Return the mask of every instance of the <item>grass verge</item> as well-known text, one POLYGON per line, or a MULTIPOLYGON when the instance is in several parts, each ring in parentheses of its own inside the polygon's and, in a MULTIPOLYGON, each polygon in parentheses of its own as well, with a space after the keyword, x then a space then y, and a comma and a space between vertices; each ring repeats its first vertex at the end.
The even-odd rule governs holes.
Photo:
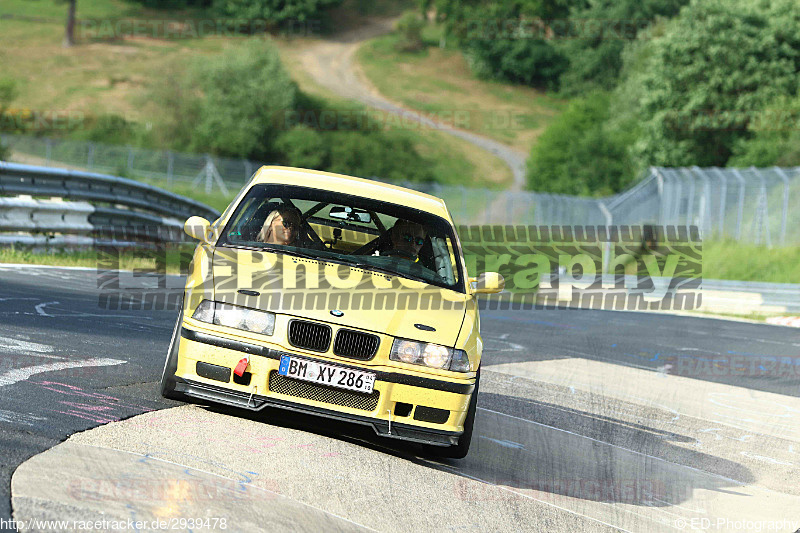
MULTIPOLYGON (((430 45, 418 52, 401 52, 396 49, 399 37, 392 34, 371 40, 359 49, 357 58, 366 77, 383 95, 412 109, 438 117, 460 128, 482 134, 527 153, 545 128, 565 106, 564 102, 532 88, 476 79, 471 73, 466 61, 459 51, 430 45)), ((437 29, 431 26, 425 36, 428 43, 438 41, 437 29)))
MULTIPOLYGON (((39 247, 35 248, 11 246, 7 248, 0 249, 0 264, 22 264, 69 267, 80 267, 98 269, 106 269, 102 266, 107 264, 108 256, 94 249, 84 249, 68 250, 56 248, 49 249, 39 247)), ((142 270, 152 272, 156 271, 156 258, 153 252, 125 250, 114 255, 115 262, 114 266, 121 270, 142 270)), ((181 254, 190 258, 194 246, 187 245, 172 249, 167 255, 167 274, 174 275, 181 274, 181 254)))
POLYGON ((708 279, 717 279, 782 283, 800 283, 800 247, 794 246, 770 247, 729 241, 703 242, 702 276, 708 279))
MULTIPOLYGON (((95 0, 78 3, 77 46, 62 48, 66 4, 44 1, 9 0, 0 6, 0 62, 3 66, 0 76, 17 80, 19 93, 11 111, 31 110, 42 116, 48 136, 63 126, 63 134, 80 137, 82 132, 69 131, 66 124, 102 115, 115 115, 145 126, 148 131, 160 124, 163 112, 160 103, 149 97, 176 63, 186 63, 197 57, 207 57, 240 45, 247 37, 219 32, 194 38, 164 39, 143 34, 134 36, 119 35, 107 37, 100 31, 105 23, 112 29, 116 20, 198 20, 209 15, 197 10, 172 11, 147 9, 138 4, 115 0, 95 0)), ((499 159, 478 153, 470 144, 442 133, 400 127, 400 134, 411 139, 418 152, 431 161, 434 179, 443 184, 465 184, 498 188, 506 187, 511 181, 511 173, 499 159)), ((397 4, 387 1, 348 0, 334 17, 337 27, 359 26, 370 16, 391 16, 410 2, 397 4)), ((320 93, 291 54, 300 48, 322 42, 322 35, 274 37, 288 70, 303 91, 320 93)), ((353 103, 325 95, 331 109, 352 109, 353 103)))
MULTIPOLYGON (((721 279, 758 282, 785 283, 800 283, 800 247, 769 248, 732 242, 713 242, 703 244, 703 265, 702 276, 707 279, 721 279)), ((66 251, 62 250, 47 250, 33 251, 29 248, 11 246, 0 250, 0 263, 17 263, 62 266, 84 266, 95 267, 97 263, 97 253, 93 250, 66 251)), ((146 253, 126 252, 121 257, 121 268, 152 268, 154 264, 151 256, 146 253)), ((484 264, 485 260, 472 261, 467 257, 467 265, 484 264)), ((762 315, 732 315, 747 318, 761 319, 762 315)), ((485 253, 494 256, 498 254, 496 246, 485 253)), ((208 198, 201 195, 195 198, 201 201, 208 198)), ((184 251, 193 249, 192 245, 186 245, 184 251)), ((478 272, 469 271, 471 276, 476 276, 478 272)), ((226 201, 225 205, 217 204, 221 211, 226 205, 226 201)))

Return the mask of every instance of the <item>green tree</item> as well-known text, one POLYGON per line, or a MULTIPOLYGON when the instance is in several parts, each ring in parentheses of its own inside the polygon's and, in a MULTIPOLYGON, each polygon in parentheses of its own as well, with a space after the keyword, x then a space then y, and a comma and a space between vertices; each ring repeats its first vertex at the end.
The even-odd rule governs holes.
POLYGON ((403 15, 397 24, 397 30, 400 36, 400 39, 397 44, 397 49, 404 52, 413 52, 421 50, 424 46, 422 38, 422 31, 425 26, 425 21, 417 13, 409 12, 403 15))
POLYGON ((550 42, 546 26, 548 20, 567 17, 571 5, 583 5, 583 0, 434 0, 420 5, 424 8, 435 8, 438 21, 444 24, 446 33, 456 40, 476 75, 540 87, 555 88, 561 75, 567 67, 567 60, 550 42))
POLYGON ((739 139, 733 148, 733 155, 728 161, 728 166, 735 167, 741 167, 800 166, 800 107, 800 98, 794 98, 777 101, 760 111, 750 123, 748 129, 754 136, 739 139))
POLYGON ((635 169, 628 154, 629 146, 633 140, 633 132, 629 130, 609 130, 606 124, 610 116, 611 95, 605 92, 595 92, 587 96, 574 99, 567 108, 548 128, 533 147, 528 164, 528 189, 559 194, 602 196, 618 192, 628 186, 635 176, 635 169))
POLYGON ((283 122, 287 113, 294 108, 297 89, 282 64, 277 50, 274 45, 261 39, 254 38, 247 41, 244 46, 229 49, 218 57, 203 60, 197 67, 193 77, 202 96, 199 100, 199 113, 192 137, 193 149, 206 150, 225 155, 248 157, 268 157, 272 152, 272 145, 279 131, 283 130, 283 122))
POLYGON ((374 132, 344 131, 326 132, 330 148, 330 157, 327 170, 364 177, 378 177, 391 180, 432 181, 431 164, 419 155, 412 142, 400 132, 383 131, 378 134, 374 132))
POLYGON ((759 2, 747 0, 695 0, 680 11, 678 16, 664 25, 663 34, 644 44, 635 59, 638 63, 626 76, 627 90, 640 96, 636 113, 641 124, 641 135, 634 146, 634 154, 640 164, 671 166, 724 166, 739 142, 752 136, 748 126, 753 118, 771 102, 798 94, 800 61, 800 15, 792 0, 774 0, 759 2))
POLYGON ((260 20, 271 21, 278 27, 291 22, 305 22, 322 19, 326 10, 341 4, 342 0, 214 0, 213 8, 223 16, 235 19, 260 20))
POLYGON ((591 0, 588 6, 572 10, 569 23, 562 32, 560 26, 556 28, 557 47, 569 61, 569 66, 560 78, 560 86, 563 93, 569 95, 584 94, 594 88, 610 90, 617 84, 622 65, 622 51, 626 44, 635 39, 642 31, 650 28, 657 19, 674 17, 689 0, 591 0))

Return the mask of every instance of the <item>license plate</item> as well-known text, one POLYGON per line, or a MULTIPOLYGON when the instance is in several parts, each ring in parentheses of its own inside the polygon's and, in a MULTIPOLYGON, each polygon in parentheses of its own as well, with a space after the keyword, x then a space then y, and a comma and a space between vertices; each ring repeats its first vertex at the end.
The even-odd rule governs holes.
POLYGON ((285 376, 320 384, 366 393, 372 393, 376 374, 351 369, 284 355, 280 361, 279 374, 285 376))

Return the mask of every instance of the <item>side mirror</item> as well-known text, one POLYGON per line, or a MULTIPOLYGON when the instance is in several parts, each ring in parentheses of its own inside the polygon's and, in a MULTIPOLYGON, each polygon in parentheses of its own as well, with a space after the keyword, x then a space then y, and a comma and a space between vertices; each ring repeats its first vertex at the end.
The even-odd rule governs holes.
POLYGON ((193 216, 186 220, 184 226, 184 230, 186 234, 193 238, 201 241, 205 243, 211 242, 215 236, 211 235, 211 227, 209 221, 202 217, 198 216, 193 216))
POLYGON ((476 278, 469 278, 470 282, 475 284, 473 289, 473 293, 483 293, 492 294, 502 292, 505 286, 505 282, 504 278, 501 274, 494 272, 481 273, 482 274, 476 278))

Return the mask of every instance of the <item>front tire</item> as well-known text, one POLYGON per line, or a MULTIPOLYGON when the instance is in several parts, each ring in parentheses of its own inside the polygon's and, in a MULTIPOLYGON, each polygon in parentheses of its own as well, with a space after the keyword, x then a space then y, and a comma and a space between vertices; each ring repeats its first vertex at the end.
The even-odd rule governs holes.
POLYGON ((466 417, 464 423, 464 433, 459 437, 458 444, 445 448, 434 448, 435 454, 441 457, 456 459, 462 459, 468 455, 473 433, 474 421, 477 408, 477 403, 480 375, 480 368, 476 375, 475 385, 469 405, 466 417))
POLYGON ((188 398, 182 393, 176 391, 175 388, 177 383, 175 376, 177 368, 181 325, 183 321, 183 301, 181 304, 176 322, 173 330, 172 337, 168 351, 161 379, 161 393, 162 397, 179 401, 188 401, 188 398))

